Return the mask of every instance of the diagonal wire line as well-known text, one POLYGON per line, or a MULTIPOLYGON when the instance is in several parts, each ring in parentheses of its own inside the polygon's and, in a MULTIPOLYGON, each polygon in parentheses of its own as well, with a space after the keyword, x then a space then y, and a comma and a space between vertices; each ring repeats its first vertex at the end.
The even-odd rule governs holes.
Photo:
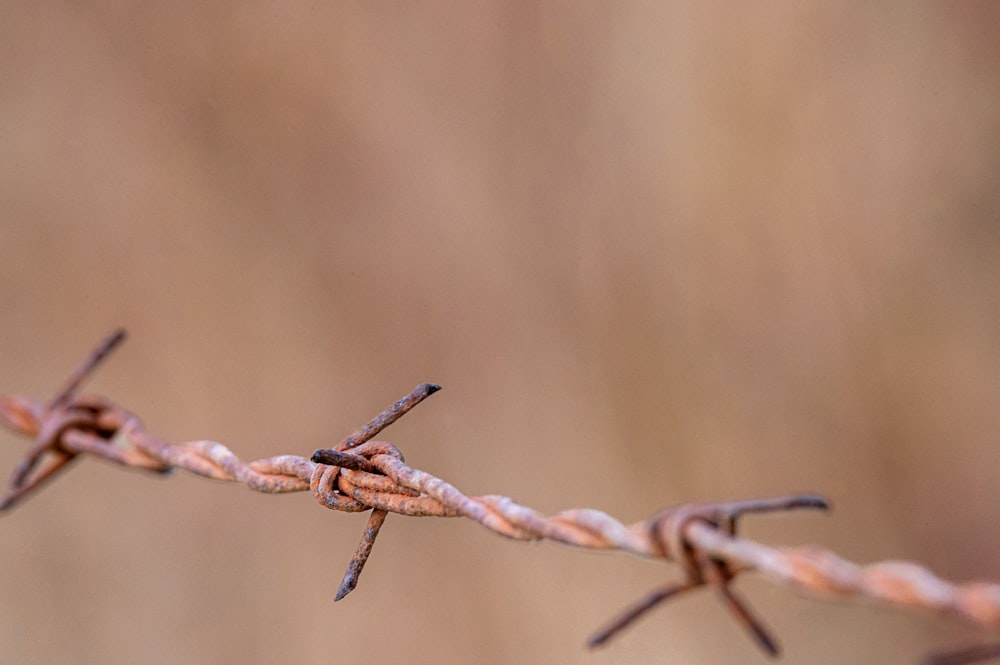
MULTIPOLYGON (((0 499, 0 510, 8 510, 70 466, 77 457, 89 455, 127 467, 162 473, 178 469, 213 479, 238 483, 265 494, 310 491, 321 506, 342 512, 372 511, 335 598, 341 601, 356 585, 389 512, 407 516, 466 517, 495 533, 518 541, 550 540, 584 549, 617 551, 679 564, 685 581, 653 591, 610 622, 588 641, 592 648, 605 643, 663 601, 703 586, 714 588, 732 616, 767 654, 778 655, 778 642, 728 584, 741 572, 754 571, 781 585, 830 597, 868 599, 890 605, 942 613, 989 631, 1000 631, 1000 585, 991 582, 951 583, 913 562, 887 561, 861 566, 819 547, 772 547, 736 535, 737 522, 743 515, 799 509, 828 509, 823 497, 804 495, 725 503, 687 504, 663 511, 644 521, 627 525, 596 509, 575 509, 548 516, 500 495, 470 496, 438 477, 407 465, 398 447, 374 437, 441 387, 423 383, 331 449, 318 450, 309 458, 286 454, 244 463, 224 444, 206 440, 172 444, 148 434, 138 417, 106 398, 77 394, 85 378, 125 339, 125 331, 116 331, 95 348, 51 401, 0 395, 0 424, 35 441, 13 472, 7 494, 0 499)), ((972 663, 1000 656, 1000 645, 987 645, 931 655, 928 664, 972 663)))

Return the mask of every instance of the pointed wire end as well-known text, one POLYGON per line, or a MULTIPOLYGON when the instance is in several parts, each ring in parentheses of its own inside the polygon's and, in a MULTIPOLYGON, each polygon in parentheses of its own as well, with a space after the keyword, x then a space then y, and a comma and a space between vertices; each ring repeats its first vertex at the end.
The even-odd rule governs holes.
POLYGON ((376 466, 361 456, 332 449, 318 449, 313 454, 310 459, 315 463, 374 473, 378 472, 376 466))
POLYGON ((127 330, 123 327, 117 329, 110 335, 106 344, 108 348, 113 348, 123 342, 127 337, 127 330))
POLYGON ((316 449, 310 458, 312 462, 319 464, 335 465, 338 458, 335 454, 337 451, 330 449, 316 449))
POLYGON ((613 638, 618 635, 626 628, 633 623, 639 618, 638 614, 621 620, 618 620, 611 624, 601 629, 589 637, 586 643, 586 647, 591 650, 599 648, 605 645, 613 638))
POLYGON ((759 647, 769 656, 773 658, 778 658, 781 654, 781 649, 776 639, 767 632, 763 627, 756 623, 749 623, 748 627, 759 647))
POLYGON ((587 648, 594 649, 603 645, 642 617, 656 606, 674 596, 699 587, 702 583, 689 581, 679 584, 674 584, 654 591, 638 601, 628 608, 604 627, 592 635, 586 643, 587 648))
POLYGON ((334 598, 334 602, 337 602, 343 599, 355 589, 357 584, 357 577, 349 575, 347 575, 342 582, 334 598))
POLYGON ((638 619, 648 608, 638 608, 634 607, 629 609, 626 613, 590 636, 586 643, 586 647, 592 650, 603 646, 613 638, 638 619))
POLYGON ((65 406, 73 397, 84 381, 99 367, 112 351, 126 339, 127 334, 124 328, 119 328, 110 335, 102 340, 77 369, 72 373, 64 386, 49 403, 49 409, 55 409, 65 406))
POLYGON ((601 629, 590 636, 586 643, 586 648, 593 650, 602 647, 622 632, 638 618, 637 616, 631 618, 626 622, 616 622, 601 629))
POLYGON ((778 642, 764 626, 758 617, 750 610, 749 606, 730 589, 727 582, 714 582, 717 589, 730 613, 737 622, 746 629, 757 644, 766 654, 773 658, 779 657, 781 650, 778 642))
POLYGON ((831 508, 829 503, 823 496, 811 494, 803 494, 782 497, 735 502, 726 506, 733 516, 769 513, 803 509, 827 510, 831 508))
POLYGON ((825 497, 818 495, 801 495, 796 497, 789 507, 792 508, 803 508, 827 511, 831 509, 831 504, 825 497))
POLYGON ((354 590, 358 583, 361 574, 369 557, 376 538, 388 514, 385 510, 373 509, 369 517, 360 541, 346 569, 339 588, 335 596, 335 602, 341 600, 354 590))
POLYGON ((88 361, 89 367, 86 368, 85 372, 91 371, 99 365, 105 357, 125 341, 127 337, 127 331, 123 328, 119 328, 112 333, 101 342, 96 348, 92 356, 88 361))

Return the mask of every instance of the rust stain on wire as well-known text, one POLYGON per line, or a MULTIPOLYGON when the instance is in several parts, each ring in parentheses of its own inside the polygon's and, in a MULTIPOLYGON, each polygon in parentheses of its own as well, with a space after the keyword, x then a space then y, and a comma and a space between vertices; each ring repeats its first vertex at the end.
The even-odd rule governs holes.
MULTIPOLYGON (((50 401, 0 395, 0 424, 35 441, 12 474, 8 493, 0 499, 0 510, 8 510, 86 454, 128 467, 163 473, 177 468, 213 479, 239 483, 253 490, 268 493, 310 491, 322 506, 343 512, 372 511, 335 597, 339 601, 355 588, 387 515, 458 517, 474 520, 490 531, 515 540, 549 540, 590 550, 614 550, 679 564, 685 579, 648 594, 592 636, 587 645, 598 648, 665 600, 702 587, 713 588, 728 611, 767 654, 778 655, 778 643, 741 597, 730 588, 730 582, 741 572, 755 571, 782 585, 835 597, 854 597, 947 614, 986 630, 1000 631, 1000 584, 986 582, 953 585, 914 563, 894 560, 861 566, 817 547, 774 548, 737 536, 737 521, 746 514, 829 508, 822 496, 804 495, 724 503, 682 505, 629 526, 598 510, 576 508, 549 517, 501 495, 468 496, 442 479, 407 465, 397 446, 373 438, 441 387, 423 383, 331 449, 318 450, 309 458, 281 455, 245 463, 221 443, 203 440, 171 445, 147 433, 138 417, 106 398, 78 395, 82 382, 126 337, 120 330, 99 344, 50 401)), ((930 656, 927 662, 936 665, 979 662, 1000 655, 1000 645, 986 645, 930 656)))

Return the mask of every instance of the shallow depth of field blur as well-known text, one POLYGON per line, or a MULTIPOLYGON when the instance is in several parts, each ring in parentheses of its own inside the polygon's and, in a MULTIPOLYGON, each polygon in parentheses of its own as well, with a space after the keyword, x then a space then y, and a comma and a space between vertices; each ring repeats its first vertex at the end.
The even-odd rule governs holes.
MULTIPOLYGON (((409 462, 475 494, 504 493, 544 512, 594 506, 632 523, 675 503, 815 491, 833 500, 833 513, 749 519, 744 533, 775 544, 819 543, 855 560, 914 559, 952 580, 1000 577, 1000 186, 1000 11, 995 3, 545 3, 97 3, 4 3, 0 34, 0 392, 48 396, 95 342, 120 325, 131 337, 88 386, 138 413, 152 432, 172 441, 218 439, 246 460, 329 446, 423 380, 445 388, 380 436, 401 446, 409 462)), ((662 607, 605 649, 588 654, 584 639, 619 609, 679 572, 630 557, 506 541, 467 521, 390 517, 357 590, 342 603, 331 600, 365 519, 322 509, 306 494, 266 496, 180 473, 163 480, 86 459, 0 521, 0 661, 12 663, 236 663, 317 662, 508 663, 767 663, 707 592, 662 607)), ((820 602, 747 577, 737 584, 781 639, 789 663, 915 662, 926 651, 984 637, 949 620, 866 605, 820 602)), ((0 468, 12 469, 29 443, 2 432, 0 468)))

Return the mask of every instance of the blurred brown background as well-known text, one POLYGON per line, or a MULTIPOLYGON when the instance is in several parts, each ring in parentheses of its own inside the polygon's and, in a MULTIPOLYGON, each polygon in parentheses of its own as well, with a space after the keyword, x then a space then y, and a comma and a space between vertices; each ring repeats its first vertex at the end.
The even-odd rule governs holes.
MULTIPOLYGON (((747 534, 780 544, 816 542, 857 560, 912 558, 953 579, 999 578, 997 502, 1000 477, 1000 84, 1000 4, 904 2, 876 3, 415 3, 3 3, 0 43, 0 391, 47 396, 100 336, 123 324, 132 338, 89 386, 141 414, 151 431, 171 440, 216 438, 246 460, 330 445, 422 380, 446 388, 382 436, 402 447, 409 461, 473 493, 504 493, 546 512, 588 505, 633 522, 677 502, 817 491, 833 499, 834 513, 747 521, 747 534)), ((0 521, 0 661, 12 663, 274 663, 278 662, 547 663, 750 663, 766 661, 707 593, 664 607, 603 651, 586 653, 581 643, 612 614, 677 571, 626 557, 510 543, 462 521, 390 518, 357 592, 341 604, 331 600, 365 518, 322 511, 306 494, 271 497, 185 475, 160 480, 88 460, 0 521)), ((976 633, 935 618, 872 607, 822 603, 747 578, 739 584, 781 638, 790 663, 913 662, 928 649, 977 639, 976 633)), ((27 443, 3 432, 0 463, 11 469, 27 443)))

